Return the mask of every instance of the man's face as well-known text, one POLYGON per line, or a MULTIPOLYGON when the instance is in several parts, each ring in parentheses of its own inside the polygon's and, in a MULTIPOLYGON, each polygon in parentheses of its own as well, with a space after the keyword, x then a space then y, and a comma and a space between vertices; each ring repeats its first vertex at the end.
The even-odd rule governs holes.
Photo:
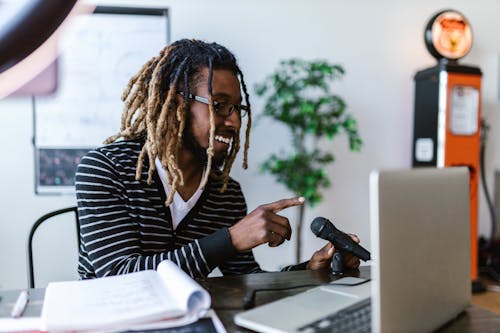
MULTIPOLYGON (((191 152, 201 163, 205 164, 207 160, 206 150, 209 145, 210 117, 209 106, 200 102, 192 101, 190 111, 190 119, 184 132, 183 144, 183 148, 191 152)), ((221 167, 235 136, 239 134, 239 130, 241 126, 241 120, 238 112, 234 112, 226 117, 215 114, 215 132, 214 153, 213 162, 215 167, 221 167)), ((212 91, 214 101, 224 104, 241 104, 241 100, 240 83, 238 78, 233 72, 226 70, 213 70, 212 91)), ((198 85, 193 89, 192 94, 203 97, 208 98, 208 69, 202 69, 201 77, 198 81, 198 85)))

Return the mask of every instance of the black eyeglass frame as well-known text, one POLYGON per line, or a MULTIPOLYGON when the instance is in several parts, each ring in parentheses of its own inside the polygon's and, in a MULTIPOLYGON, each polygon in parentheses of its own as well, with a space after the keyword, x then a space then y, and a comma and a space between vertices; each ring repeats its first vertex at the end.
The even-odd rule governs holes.
MULTIPOLYGON (((229 103, 224 103, 213 101, 213 106, 217 115, 225 117, 229 117, 233 112, 238 111, 240 118, 244 118, 249 111, 249 107, 245 105, 241 105, 229 103), (229 105, 228 111, 224 112, 229 105)), ((189 93, 186 98, 208 105, 210 105, 209 99, 207 98, 189 93)), ((187 95, 182 91, 177 93, 182 96, 187 95)))

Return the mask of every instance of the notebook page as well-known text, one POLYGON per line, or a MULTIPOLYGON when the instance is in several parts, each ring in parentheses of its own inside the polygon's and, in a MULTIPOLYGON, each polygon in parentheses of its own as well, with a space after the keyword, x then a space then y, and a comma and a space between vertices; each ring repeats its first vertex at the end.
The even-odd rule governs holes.
POLYGON ((166 289, 157 271, 148 270, 139 272, 90 280, 50 283, 46 290, 45 300, 42 312, 42 320, 48 330, 93 330, 153 321, 171 317, 178 317, 183 315, 184 311, 177 305, 176 300, 166 289))
POLYGON ((172 291, 172 296, 175 300, 175 303, 181 305, 183 310, 190 316, 194 316, 196 319, 202 317, 211 306, 211 299, 209 293, 194 280, 170 260, 164 260, 158 265, 157 270, 168 290, 172 291))

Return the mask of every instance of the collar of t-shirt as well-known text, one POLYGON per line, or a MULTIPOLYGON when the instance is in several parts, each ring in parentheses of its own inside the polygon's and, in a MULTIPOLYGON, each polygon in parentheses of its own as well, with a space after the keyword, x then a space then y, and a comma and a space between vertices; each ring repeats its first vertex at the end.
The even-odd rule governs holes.
MULTIPOLYGON (((189 212, 195 205, 199 199, 203 191, 200 185, 196 192, 186 201, 176 192, 174 195, 173 202, 169 205, 172 221, 174 231, 182 220, 189 212)), ((170 192, 170 188, 167 182, 166 171, 162 166, 159 158, 155 158, 155 163, 158 174, 164 187, 165 193, 167 197, 170 192)))

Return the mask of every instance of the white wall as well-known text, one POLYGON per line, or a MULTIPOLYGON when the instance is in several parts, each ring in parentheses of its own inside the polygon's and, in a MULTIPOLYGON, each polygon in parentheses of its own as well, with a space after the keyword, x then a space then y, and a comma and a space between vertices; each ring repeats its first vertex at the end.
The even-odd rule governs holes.
MULTIPOLYGON (((492 126, 486 161, 487 179, 492 190, 493 169, 500 168, 500 148, 495 143, 500 135, 496 130, 499 126, 498 106, 500 45, 498 41, 500 0, 485 0, 480 2, 464 1, 348 1, 309 0, 269 1, 192 0, 166 1, 149 1, 171 7, 172 40, 188 37, 217 41, 236 53, 250 88, 273 70, 280 59, 291 57, 324 58, 343 65, 346 71, 344 79, 337 85, 338 93, 347 101, 350 112, 359 120, 359 129, 364 142, 361 154, 348 152, 346 139, 338 136, 333 143, 325 142, 325 147, 335 153, 336 161, 328 171, 333 185, 325 194, 325 201, 313 209, 306 209, 303 256, 305 260, 324 243, 309 232, 309 223, 316 216, 329 217, 340 228, 359 235, 364 245, 370 246, 369 238, 368 175, 373 168, 402 168, 411 166, 414 91, 413 76, 418 70, 434 65, 436 61, 427 53, 423 40, 423 30, 430 17, 440 9, 453 8, 464 13, 472 25, 474 36, 473 50, 461 62, 478 66, 483 70, 483 114, 492 126)), ((30 102, 21 100, 0 100, 0 118, 3 124, 0 139, 4 146, 0 168, 2 189, 0 193, 0 287, 9 288, 25 286, 24 242, 30 223, 44 212, 74 203, 73 197, 38 197, 33 194, 33 172, 32 121, 30 102)), ((241 182, 250 208, 291 195, 283 186, 274 182, 272 177, 258 173, 258 164, 272 152, 288 148, 289 138, 285 128, 265 120, 254 126, 251 139, 249 170, 243 171, 238 164, 231 175, 241 182)), ((274 269, 293 262, 294 242, 289 243, 278 248, 261 247, 256 250, 256 256, 265 269, 274 269)), ((489 233, 489 221, 484 198, 481 191, 480 216, 480 234, 489 233)), ((259 115, 262 101, 252 96, 254 115, 259 115)), ((296 210, 290 209, 283 212, 294 223, 296 210)), ((139 1, 117 1, 113 3, 143 3, 139 1)))

